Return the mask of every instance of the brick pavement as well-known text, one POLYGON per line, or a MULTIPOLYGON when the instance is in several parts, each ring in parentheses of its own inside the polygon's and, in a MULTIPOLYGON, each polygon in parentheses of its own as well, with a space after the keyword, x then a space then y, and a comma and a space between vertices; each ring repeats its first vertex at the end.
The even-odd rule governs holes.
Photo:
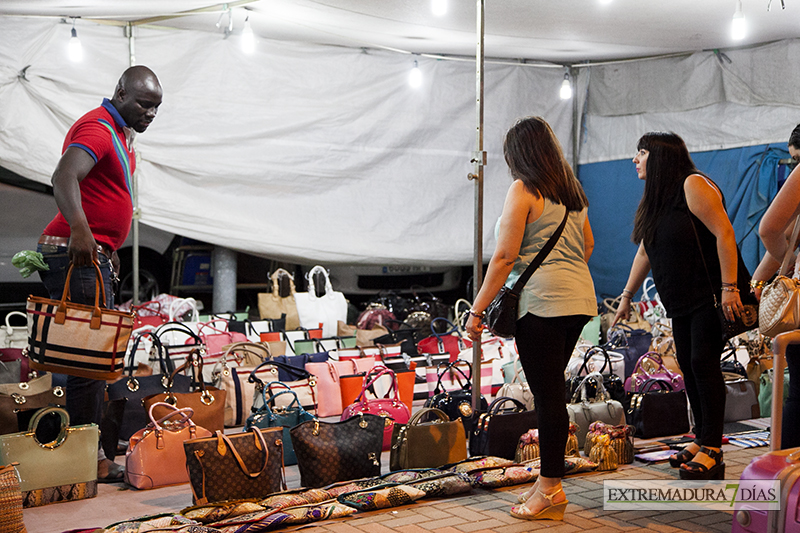
MULTIPOLYGON (((602 507, 603 480, 619 478, 646 479, 676 479, 679 474, 666 463, 647 465, 640 463, 625 466, 613 472, 589 473, 565 478, 563 483, 570 502, 563 522, 518 520, 509 514, 510 506, 516 502, 517 493, 529 487, 529 484, 494 490, 474 490, 468 495, 434 500, 423 500, 415 504, 391 509, 358 514, 349 518, 286 529, 285 531, 301 530, 306 533, 519 533, 544 529, 549 533, 565 533, 591 530, 595 533, 618 532, 678 532, 709 533, 730 532, 732 517, 731 511, 604 511, 602 507)), ((742 471, 753 457, 766 453, 766 447, 745 449, 725 446, 726 479, 738 479, 742 471)))

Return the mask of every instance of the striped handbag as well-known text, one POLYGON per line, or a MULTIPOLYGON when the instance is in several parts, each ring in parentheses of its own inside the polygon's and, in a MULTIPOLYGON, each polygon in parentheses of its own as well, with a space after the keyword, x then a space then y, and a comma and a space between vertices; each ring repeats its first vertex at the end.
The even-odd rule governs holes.
POLYGON ((112 380, 121 377, 128 340, 131 334, 135 314, 101 307, 106 301, 105 290, 99 266, 95 261, 96 285, 94 306, 70 302, 69 294, 70 280, 73 268, 71 263, 67 273, 64 291, 60 301, 30 295, 27 301, 28 330, 29 344, 27 352, 32 369, 102 380, 112 380))

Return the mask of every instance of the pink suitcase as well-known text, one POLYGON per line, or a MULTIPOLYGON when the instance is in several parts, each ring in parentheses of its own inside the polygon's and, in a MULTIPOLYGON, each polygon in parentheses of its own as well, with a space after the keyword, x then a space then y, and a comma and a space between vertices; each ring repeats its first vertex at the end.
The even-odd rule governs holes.
POLYGON ((782 398, 784 370, 786 366, 785 352, 789 344, 800 344, 800 330, 777 335, 773 340, 774 365, 773 394, 771 417, 770 452, 754 459, 744 470, 740 479, 780 479, 781 492, 780 497, 781 502, 780 511, 768 511, 754 508, 747 504, 737 503, 734 509, 732 533, 800 532, 800 447, 780 451, 782 412, 783 406, 781 401, 774 400, 782 398))

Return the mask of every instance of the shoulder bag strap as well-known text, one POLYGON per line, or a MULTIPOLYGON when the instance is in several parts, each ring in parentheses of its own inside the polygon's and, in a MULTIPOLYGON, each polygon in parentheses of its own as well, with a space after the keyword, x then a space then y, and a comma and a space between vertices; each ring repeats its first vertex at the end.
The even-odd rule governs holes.
POLYGON ((543 262, 555 246, 563 231, 569 215, 569 211, 565 206, 565 212, 563 220, 549 240, 545 244, 518 279, 511 290, 512 293, 518 296, 521 292, 523 288, 535 271, 543 262))

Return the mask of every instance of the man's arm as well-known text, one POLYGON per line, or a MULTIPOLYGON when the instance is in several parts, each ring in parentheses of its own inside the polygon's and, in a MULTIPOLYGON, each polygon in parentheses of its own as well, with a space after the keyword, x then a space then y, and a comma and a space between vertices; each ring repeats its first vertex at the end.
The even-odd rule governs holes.
POLYGON ((80 189, 79 185, 96 163, 94 159, 84 150, 74 146, 68 148, 60 159, 51 179, 56 203, 62 215, 70 226, 70 238, 68 250, 68 256, 75 266, 90 266, 97 257, 97 244, 91 232, 82 206, 80 189))

